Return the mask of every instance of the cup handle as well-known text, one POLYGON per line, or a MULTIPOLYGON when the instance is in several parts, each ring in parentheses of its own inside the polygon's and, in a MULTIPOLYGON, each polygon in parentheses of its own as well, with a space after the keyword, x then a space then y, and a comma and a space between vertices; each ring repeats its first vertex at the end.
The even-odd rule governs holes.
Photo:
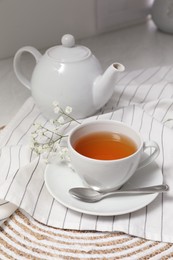
POLYGON ((142 168, 146 166, 155 160, 158 156, 160 152, 160 149, 157 143, 151 140, 150 141, 144 142, 143 148, 143 152, 144 151, 149 148, 154 148, 153 152, 145 159, 140 162, 137 169, 138 169, 142 168))

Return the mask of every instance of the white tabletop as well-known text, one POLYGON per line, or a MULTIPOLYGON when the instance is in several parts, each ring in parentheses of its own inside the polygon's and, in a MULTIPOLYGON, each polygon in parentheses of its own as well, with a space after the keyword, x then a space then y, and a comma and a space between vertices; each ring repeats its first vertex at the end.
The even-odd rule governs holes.
MULTIPOLYGON (((108 33, 81 40, 79 43, 90 48, 93 53, 100 61, 104 69, 113 62, 119 62, 123 63, 128 71, 144 68, 153 67, 161 65, 169 65, 173 64, 173 35, 165 34, 157 30, 152 21, 146 23, 134 26, 108 33)), ((27 98, 31 95, 30 91, 23 86, 17 79, 13 70, 13 57, 8 59, 0 61, 0 126, 8 123, 16 113, 27 98)), ((27 75, 30 76, 34 66, 33 59, 32 61, 28 55, 23 60, 23 66, 27 75)))

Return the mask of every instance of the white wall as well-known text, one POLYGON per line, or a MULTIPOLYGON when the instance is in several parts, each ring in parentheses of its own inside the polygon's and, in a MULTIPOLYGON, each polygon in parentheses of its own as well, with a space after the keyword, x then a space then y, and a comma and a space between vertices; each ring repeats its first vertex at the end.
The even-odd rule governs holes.
POLYGON ((60 40, 63 34, 67 33, 71 33, 78 39, 83 38, 114 29, 120 26, 128 24, 130 20, 137 22, 145 17, 145 10, 150 0, 0 0, 0 59, 11 56, 21 47, 27 45, 31 45, 40 49, 49 47, 60 43, 60 40), (128 17, 128 8, 130 12, 128 17))
POLYGON ((66 33, 74 34, 76 38, 89 36, 94 34, 96 30, 95 25, 95 0, 25 0, 0 0, 0 58, 12 55, 17 51, 17 49, 25 45, 32 45, 38 48, 43 48, 54 45, 60 42, 61 36, 66 33))
POLYGON ((97 20, 97 29, 99 33, 111 30, 113 30, 134 24, 139 23, 146 20, 146 16, 148 15, 153 0, 97 0, 96 14, 97 20))

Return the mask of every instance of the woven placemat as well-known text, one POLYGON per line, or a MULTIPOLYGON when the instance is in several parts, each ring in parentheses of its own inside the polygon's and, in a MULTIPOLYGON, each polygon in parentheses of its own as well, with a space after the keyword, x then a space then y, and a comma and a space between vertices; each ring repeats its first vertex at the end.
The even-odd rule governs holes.
POLYGON ((173 245, 169 243, 162 243, 143 239, 127 235, 120 232, 98 232, 66 230, 49 227, 38 222, 18 210, 1 226, 0 239, 0 259, 52 259, 142 259, 173 259, 173 245))

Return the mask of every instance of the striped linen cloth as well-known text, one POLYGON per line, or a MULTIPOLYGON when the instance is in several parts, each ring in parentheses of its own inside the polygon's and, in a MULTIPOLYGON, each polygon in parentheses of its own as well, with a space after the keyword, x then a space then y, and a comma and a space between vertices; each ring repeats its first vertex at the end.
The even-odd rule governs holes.
POLYGON ((34 154, 30 148, 30 135, 33 129, 33 123, 36 122, 46 124, 47 120, 43 118, 40 112, 37 108, 32 98, 28 99, 12 121, 7 126, 0 135, 0 145, 1 149, 0 166, 0 222, 1 224, 18 208, 22 209, 35 219, 44 224, 58 228, 80 230, 111 231, 121 231, 131 235, 164 242, 173 242, 173 209, 172 205, 173 193, 173 119, 173 68, 169 66, 126 72, 121 74, 116 85, 114 94, 108 103, 95 116, 82 120, 96 120, 105 119, 122 121, 130 125, 140 132, 145 140, 150 139, 154 140, 159 144, 161 152, 156 161, 162 172, 165 183, 169 184, 170 188, 169 193, 159 194, 155 200, 149 205, 135 212, 123 215, 107 217, 90 215, 79 213, 65 207, 56 201, 47 191, 44 181, 44 171, 46 166, 43 160, 34 154))

